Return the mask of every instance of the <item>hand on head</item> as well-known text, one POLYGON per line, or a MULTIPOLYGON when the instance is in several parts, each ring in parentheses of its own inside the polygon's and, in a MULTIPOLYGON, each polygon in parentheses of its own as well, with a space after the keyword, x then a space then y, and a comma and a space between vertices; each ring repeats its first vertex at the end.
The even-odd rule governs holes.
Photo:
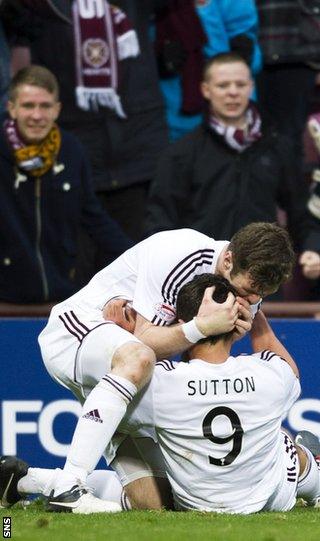
POLYGON ((238 319, 239 311, 240 307, 239 303, 233 294, 230 291, 225 302, 221 303, 216 302, 211 298, 214 291, 214 287, 208 287, 205 291, 196 319, 197 326, 202 333, 207 336, 229 332, 233 330, 238 319))
POLYGON ((248 332, 252 329, 253 319, 249 302, 242 298, 238 296, 236 299, 239 305, 238 317, 235 324, 234 340, 237 340, 243 337, 248 332))

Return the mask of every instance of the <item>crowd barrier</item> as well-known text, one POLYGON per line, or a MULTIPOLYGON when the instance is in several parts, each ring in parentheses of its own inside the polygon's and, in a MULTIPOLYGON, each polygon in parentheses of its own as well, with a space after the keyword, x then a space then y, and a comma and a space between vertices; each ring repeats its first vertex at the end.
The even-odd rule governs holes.
MULTIPOLYGON (((1 367, 1 409, 0 414, 1 454, 11 454, 20 456, 33 465, 45 467, 58 467, 62 465, 70 442, 77 417, 80 412, 80 407, 68 390, 56 384, 50 377, 43 366, 37 342, 37 336, 46 323, 46 319, 37 317, 8 317, 8 312, 1 311, 0 305, 1 367)), ((296 360, 300 368, 302 388, 302 395, 290 411, 286 424, 289 429, 294 432, 303 429, 311 430, 320 437, 320 378, 319 373, 320 351, 320 321, 315 317, 306 319, 293 317, 293 302, 290 314, 292 318, 288 318, 288 307, 272 307, 273 312, 277 310, 280 315, 286 314, 286 319, 272 317, 271 324, 278 336, 296 360)), ((236 344, 233 354, 251 351, 248 337, 236 344)), ((311 314, 320 314, 320 304, 317 305, 311 314)), ((272 303, 265 303, 264 308, 265 312, 270 313, 267 305, 272 303)))

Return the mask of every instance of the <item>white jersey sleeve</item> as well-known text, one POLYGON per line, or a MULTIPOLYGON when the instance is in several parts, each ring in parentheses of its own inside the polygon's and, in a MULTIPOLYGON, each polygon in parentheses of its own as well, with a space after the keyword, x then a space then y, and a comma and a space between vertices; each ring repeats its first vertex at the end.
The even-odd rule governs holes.
POLYGON ((203 234, 189 229, 161 232, 151 237, 140 244, 139 259, 137 277, 133 299, 133 308, 146 319, 157 325, 166 325, 172 323, 176 316, 176 302, 178 293, 181 287, 196 275, 214 271, 217 258, 222 248, 221 241, 217 242, 203 234))
POLYGON ((299 380, 286 360, 270 350, 265 350, 253 355, 266 362, 271 364, 274 369, 274 372, 277 372, 282 379, 283 385, 283 419, 286 417, 290 409, 301 393, 301 388, 299 380))

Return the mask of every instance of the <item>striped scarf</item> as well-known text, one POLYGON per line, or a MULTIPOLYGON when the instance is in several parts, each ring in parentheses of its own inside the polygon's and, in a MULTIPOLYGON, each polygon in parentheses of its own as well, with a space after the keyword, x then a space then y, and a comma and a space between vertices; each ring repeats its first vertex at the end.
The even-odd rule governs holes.
POLYGON ((139 55, 139 46, 136 33, 133 29, 125 13, 118 8, 109 4, 106 0, 90 0, 85 3, 83 0, 74 0, 72 5, 74 32, 77 88, 76 86, 76 98, 79 107, 85 110, 97 110, 99 106, 110 108, 115 111, 118 117, 126 118, 118 93, 119 74, 118 65, 119 60, 139 55))
POLYGON ((209 127, 221 136, 223 137, 227 145, 240 153, 247 149, 253 143, 260 139, 262 135, 261 130, 261 118, 257 109, 253 103, 250 103, 245 114, 245 128, 239 128, 226 125, 216 118, 213 112, 210 113, 209 118, 209 127))
MULTIPOLYGON (((7 140, 12 150, 15 159, 16 167, 28 175, 35 177, 39 177, 43 175, 52 168, 53 168, 61 145, 61 135, 58 126, 54 124, 47 136, 41 143, 28 145, 23 142, 18 131, 16 121, 11 119, 4 122, 4 128, 7 140)), ((20 181, 27 178, 20 175, 20 181)))

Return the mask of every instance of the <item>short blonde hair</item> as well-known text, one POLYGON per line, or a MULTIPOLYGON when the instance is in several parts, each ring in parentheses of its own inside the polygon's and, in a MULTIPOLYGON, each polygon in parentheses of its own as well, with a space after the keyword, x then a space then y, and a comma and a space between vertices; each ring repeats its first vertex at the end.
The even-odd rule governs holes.
POLYGON ((25 84, 35 86, 42 88, 46 90, 51 94, 53 94, 58 102, 59 96, 59 87, 58 82, 55 76, 51 71, 46 68, 42 66, 36 65, 31 65, 26 67, 19 70, 13 77, 9 86, 9 100, 13 102, 17 96, 17 88, 25 84))

